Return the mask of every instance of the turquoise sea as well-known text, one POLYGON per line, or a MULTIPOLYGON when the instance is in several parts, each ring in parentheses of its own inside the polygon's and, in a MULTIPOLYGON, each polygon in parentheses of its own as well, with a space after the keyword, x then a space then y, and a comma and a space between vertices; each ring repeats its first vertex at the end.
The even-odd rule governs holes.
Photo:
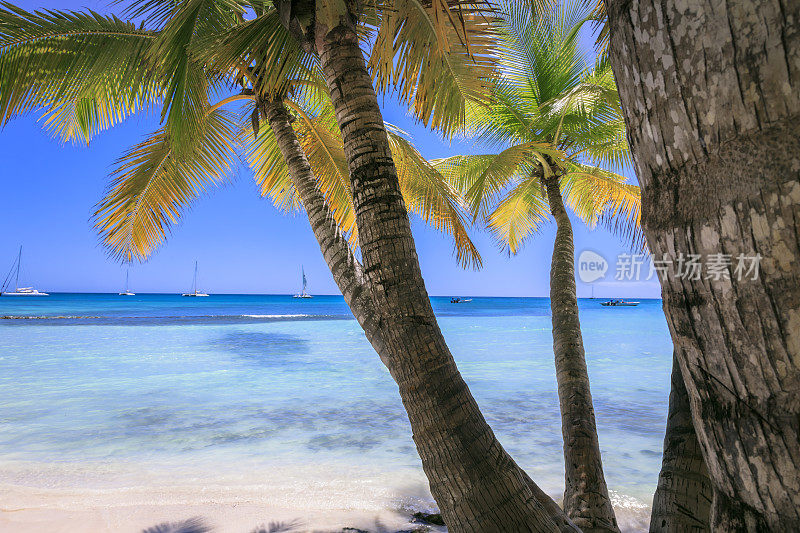
MULTIPOLYGON (((234 516, 229 506, 259 509, 265 521, 275 516, 308 520, 309 527, 372 516, 390 524, 394 511, 433 506, 395 385, 339 296, 322 296, 300 301, 289 296, 221 295, 193 299, 155 293, 128 297, 103 294, 55 294, 44 298, 0 298, 0 426, 0 509, 36 509, 41 514, 54 506, 92 524, 130 524, 121 518, 92 518, 84 514, 93 504, 101 513, 124 505, 132 519, 144 519, 133 507, 169 505, 169 513, 211 505, 219 516, 234 516)), ((562 452, 548 298, 474 298, 471 303, 453 304, 443 297, 432 299, 442 329, 466 381, 503 445, 546 491, 557 497, 563 486, 562 452)), ((638 307, 602 308, 597 300, 580 300, 581 319, 607 481, 616 502, 621 522, 629 530, 639 530, 657 481, 666 415, 672 346, 659 300, 642 300, 638 307)), ((0 519, 0 529, 25 530, 24 511, 0 519)))

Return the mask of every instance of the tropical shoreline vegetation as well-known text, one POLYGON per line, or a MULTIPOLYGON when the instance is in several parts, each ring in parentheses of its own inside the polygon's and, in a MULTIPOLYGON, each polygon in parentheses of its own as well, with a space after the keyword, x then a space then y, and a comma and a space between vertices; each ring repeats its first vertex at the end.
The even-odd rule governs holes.
POLYGON ((723 18, 710 5, 541 3, 378 2, 357 6, 346 1, 133 0, 120 13, 132 22, 91 12, 28 12, 5 3, 0 10, 0 123, 30 112, 44 113, 44 125, 62 139, 88 142, 97 134, 140 111, 160 110, 163 127, 122 156, 94 219, 109 254, 124 261, 143 260, 164 240, 187 207, 209 188, 222 183, 244 155, 264 195, 285 209, 303 208, 336 283, 370 343, 397 385, 432 494, 450 531, 619 531, 604 479, 576 300, 572 227, 567 205, 587 224, 606 224, 634 247, 644 246, 639 223, 656 258, 685 253, 752 253, 766 258, 761 280, 661 278, 665 311, 676 348, 662 471, 652 509, 651 531, 788 531, 800 527, 798 316, 798 158, 796 122, 800 78, 798 8, 740 2, 723 18), (566 464, 564 505, 557 504, 516 463, 497 440, 464 381, 438 325, 423 281, 407 212, 453 237, 456 259, 466 267, 479 267, 482 259, 469 234, 483 223, 511 254, 551 215, 557 228, 551 267, 552 325, 566 464), (448 138, 462 134, 495 143, 498 153, 427 162, 406 136, 383 121, 377 95, 396 95, 420 121, 448 138), (581 25, 599 20, 606 42, 594 66, 576 52, 575 39, 581 25), (620 165, 632 160, 642 192, 619 176, 620 165), (745 159, 759 158, 763 168, 753 175, 742 169, 745 159), (703 20, 706 25, 688 27, 688 17, 703 20), (780 40, 763 28, 781 28, 780 40))

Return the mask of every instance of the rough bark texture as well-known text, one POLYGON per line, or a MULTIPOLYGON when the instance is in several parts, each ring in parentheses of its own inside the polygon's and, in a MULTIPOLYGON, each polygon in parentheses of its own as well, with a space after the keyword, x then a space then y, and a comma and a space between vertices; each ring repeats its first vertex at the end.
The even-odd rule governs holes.
POLYGON ((650 526, 650 533, 709 532, 709 515, 712 498, 711 485, 692 421, 689 400, 677 360, 677 354, 673 358, 668 415, 661 471, 653 502, 650 526))
POLYGON ((413 430, 413 436, 435 498, 450 531, 557 531, 558 527, 535 497, 521 470, 504 450, 485 421, 458 370, 440 331, 423 282, 408 219, 381 114, 354 28, 344 23, 330 30, 317 28, 315 42, 325 80, 331 95, 347 155, 366 284, 375 306, 382 333, 387 342, 383 360, 397 384, 413 430))
POLYGON ((572 227, 564 205, 557 175, 542 179, 547 195, 551 212, 555 219, 557 227, 550 273, 550 294, 554 353, 562 426, 565 472, 564 510, 573 522, 585 532, 619 531, 604 477, 578 311, 574 266, 574 248, 572 227))
POLYGON ((664 306, 692 408, 693 421, 715 493, 711 513, 712 528, 728 531, 800 531, 800 224, 800 1, 700 0, 691 2, 635 0, 609 2, 610 54, 619 87, 636 171, 643 193, 643 223, 651 251, 677 262, 680 254, 730 254, 733 263, 731 279, 709 278, 706 271, 697 279, 676 276, 674 271, 662 277, 664 306), (758 278, 736 276, 737 255, 762 256, 758 278))
POLYGON ((346 238, 337 226, 292 126, 292 118, 280 99, 263 104, 266 116, 288 168, 290 177, 301 199, 313 232, 319 244, 324 258, 346 302, 364 331, 368 339, 379 354, 384 353, 385 345, 376 320, 377 316, 372 301, 364 290, 362 269, 349 247, 346 238))
MULTIPOLYGON (((336 227, 283 107, 280 103, 267 104, 267 116, 309 217, 313 230, 336 281, 367 336, 398 383, 431 488, 450 531, 577 531, 557 505, 535 485, 502 448, 484 419, 457 369, 440 333, 422 282, 402 198, 391 190, 397 188, 397 178, 386 171, 394 168, 390 157, 375 162, 368 152, 375 149, 372 141, 358 152, 368 167, 350 166, 360 170, 361 181, 353 180, 353 190, 358 191, 357 214, 372 209, 368 222, 358 221, 365 267, 352 257, 344 239, 336 227)), ((368 128, 361 118, 353 117, 342 99, 347 90, 334 96, 340 111, 353 128, 349 131, 350 149, 360 146, 358 136, 384 134, 381 116, 366 112, 368 128)), ((336 61, 326 54, 323 64, 341 77, 343 72, 333 67, 336 61)), ((370 82, 358 75, 356 87, 373 89, 370 82)), ((364 63, 356 44, 362 68, 364 63)))

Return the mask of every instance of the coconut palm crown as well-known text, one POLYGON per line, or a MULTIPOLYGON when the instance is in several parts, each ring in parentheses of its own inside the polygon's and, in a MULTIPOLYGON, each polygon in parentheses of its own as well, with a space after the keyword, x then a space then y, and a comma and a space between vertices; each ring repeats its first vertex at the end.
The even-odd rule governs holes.
MULTIPOLYGON (((166 237, 188 206, 210 189, 230 180, 241 159, 247 161, 262 192, 289 212, 302 207, 270 128, 258 126, 265 118, 260 102, 282 98, 294 114, 296 129, 334 217, 355 248, 358 244, 346 161, 329 97, 319 74, 316 56, 304 51, 284 27, 272 3, 259 0, 135 0, 120 15, 140 23, 87 10, 79 12, 49 11, 28 12, 8 3, 0 3, 0 126, 17 116, 35 112, 54 137, 87 145, 94 136, 139 112, 160 112, 162 127, 119 158, 105 197, 96 205, 95 224, 110 255, 126 261, 146 259, 166 237)), ((467 100, 480 100, 493 74, 494 34, 484 8, 473 4, 385 1, 369 4, 360 26, 365 42, 375 43, 368 61, 379 91, 395 91, 421 122, 450 135, 464 127, 467 100)), ((465 266, 480 267, 480 257, 467 232, 469 221, 462 201, 450 183, 422 157, 402 131, 389 126, 391 145, 407 207, 429 224, 453 237, 458 260, 465 266)))
POLYGON ((465 196, 475 219, 482 218, 501 246, 512 254, 517 253, 527 238, 536 234, 551 215, 541 178, 556 175, 568 206, 591 227, 601 223, 639 249, 644 245, 643 235, 639 229, 640 209, 639 187, 615 171, 631 162, 618 95, 610 64, 601 55, 592 65, 578 48, 579 31, 592 15, 584 3, 576 2, 560 3, 548 10, 533 10, 524 3, 508 2, 498 24, 501 75, 493 80, 490 104, 470 104, 467 109, 467 132, 479 146, 497 147, 498 152, 472 155, 462 155, 436 161, 435 165, 465 196))

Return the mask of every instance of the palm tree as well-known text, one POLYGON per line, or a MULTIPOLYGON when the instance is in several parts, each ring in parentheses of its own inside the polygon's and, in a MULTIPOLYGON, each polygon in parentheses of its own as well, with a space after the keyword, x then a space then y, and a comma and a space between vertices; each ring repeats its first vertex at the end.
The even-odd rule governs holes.
POLYGON ((800 218, 800 129, 797 118, 800 107, 800 72, 798 68, 800 3, 732 1, 719 5, 706 2, 679 3, 636 0, 625 5, 608 3, 609 54, 617 78, 635 164, 644 196, 643 226, 654 255, 672 262, 672 270, 661 278, 664 304, 697 435, 712 484, 711 528, 720 531, 797 531, 800 526, 800 339, 800 283, 798 277, 800 218), (684 276, 676 268, 686 254, 699 254, 706 263, 716 260, 727 276, 684 276))
POLYGON ((494 83, 490 105, 470 105, 467 116, 471 135, 481 143, 501 147, 500 153, 452 157, 435 163, 465 194, 475 218, 483 217, 490 231, 510 253, 516 254, 522 245, 552 214, 557 227, 551 270, 550 296, 552 315, 555 361, 562 418, 566 479, 564 510, 583 531, 619 531, 604 479, 578 313, 574 268, 573 231, 565 203, 591 227, 600 222, 635 242, 640 242, 638 229, 639 207, 639 188, 609 169, 628 161, 628 152, 614 79, 608 63, 601 58, 589 67, 577 47, 578 31, 589 15, 584 3, 561 3, 549 10, 537 11, 522 3, 509 2, 500 26, 502 77, 494 83))
MULTIPOLYGON (((228 0, 144 1, 134 3, 126 15, 145 21, 141 26, 93 13, 27 13, 7 4, 0 17, 0 120, 4 123, 17 114, 44 109, 48 126, 65 139, 87 140, 137 111, 160 107, 164 127, 122 156, 107 196, 98 207, 97 223, 105 243, 116 256, 142 258, 152 251, 186 207, 207 189, 225 180, 242 146, 258 172, 278 164, 280 152, 285 166, 273 169, 288 176, 293 191, 272 185, 281 179, 262 172, 264 190, 283 203, 297 196, 304 206, 324 256, 348 304, 399 387, 431 488, 451 531, 575 531, 563 512, 512 460, 495 438, 461 377, 439 329, 423 284, 406 211, 405 189, 409 206, 418 203, 424 218, 448 184, 430 185, 436 175, 400 137, 387 135, 358 36, 373 33, 376 45, 369 60, 379 87, 401 87, 403 96, 423 121, 448 133, 463 123, 466 98, 475 98, 492 75, 490 13, 459 3, 382 2, 361 18, 337 2, 280 2, 278 11, 265 3, 228 0), (326 168, 340 168, 333 155, 317 177, 302 144, 325 129, 325 111, 313 112, 315 93, 326 94, 332 104, 347 171, 338 189, 325 180, 326 168), (239 99, 252 102, 247 114, 252 134, 241 134, 241 121, 222 107, 239 99), (259 141, 259 116, 268 120, 275 141, 259 141), (426 169, 419 181, 400 183, 405 173, 413 167, 426 169), (356 225, 339 229, 336 221, 346 221, 349 208, 356 225), (358 261, 351 246, 356 233, 362 260, 358 261), (347 190, 349 200, 336 202, 336 191, 347 190), (296 131, 290 122, 310 119, 296 131), (323 77, 324 87, 314 82, 314 71, 323 77), (255 17, 245 20, 245 8, 252 9, 255 17), (232 85, 243 88, 230 95, 232 85)), ((437 213, 436 223, 457 233, 457 217, 437 213)), ((462 258, 470 257, 470 245, 463 246, 462 258)))

